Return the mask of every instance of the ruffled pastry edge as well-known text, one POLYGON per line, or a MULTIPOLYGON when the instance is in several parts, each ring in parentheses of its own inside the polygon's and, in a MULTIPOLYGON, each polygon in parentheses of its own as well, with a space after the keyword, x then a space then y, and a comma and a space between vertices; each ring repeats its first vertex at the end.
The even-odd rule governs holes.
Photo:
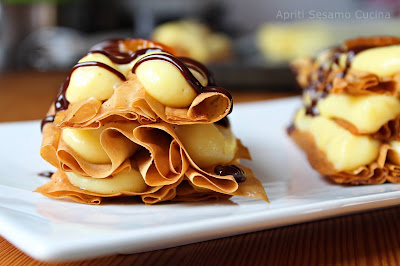
MULTIPOLYGON (((139 167, 139 169, 147 184, 151 186, 166 185, 174 183, 192 168, 198 172, 203 174, 203 178, 208 180, 209 185, 223 192, 227 191, 231 192, 237 189, 237 184, 232 176, 220 176, 213 174, 213 167, 202 169, 194 162, 174 131, 171 125, 163 122, 145 125, 135 125, 131 123, 114 123, 100 135, 101 143, 104 149, 110 157, 111 163, 107 164, 97 164, 88 162, 61 140, 61 129, 50 123, 45 125, 43 132, 43 139, 40 153, 43 158, 55 167, 64 171, 72 171, 81 175, 97 178, 105 178, 116 174, 122 171, 128 171, 132 168, 126 147, 126 140, 143 147, 133 155, 139 167)), ((251 159, 248 149, 242 144, 240 140, 236 139, 237 147, 232 163, 238 162, 240 158, 247 159, 251 159)))
POLYGON ((327 85, 329 86, 328 93, 357 95, 376 94, 382 94, 398 96, 400 95, 400 72, 390 77, 380 78, 375 74, 357 70, 350 68, 346 71, 342 67, 335 68, 326 73, 324 79, 320 80, 319 73, 321 65, 312 59, 307 57, 308 58, 303 58, 292 63, 292 68, 296 74, 296 79, 301 88, 305 90, 311 87, 317 90, 322 91, 326 90, 327 85))
POLYGON ((345 120, 337 118, 336 118, 331 119, 337 123, 337 124, 350 132, 355 135, 368 135, 375 139, 383 141, 391 141, 393 140, 400 141, 400 115, 395 118, 390 120, 380 127, 379 130, 371 134, 362 133, 351 123, 345 120))
POLYGON ((177 182, 170 185, 155 187, 149 187, 146 191, 139 193, 124 191, 111 194, 102 194, 88 191, 72 185, 64 172, 59 170, 52 175, 51 180, 34 191, 40 193, 45 196, 56 199, 69 199, 76 202, 86 204, 99 205, 105 200, 110 198, 131 197, 139 196, 145 204, 153 204, 168 201, 177 201, 194 202, 213 199, 215 200, 222 199, 227 199, 233 196, 240 196, 261 199, 269 202, 264 189, 259 180, 255 178, 253 173, 249 168, 239 165, 247 172, 247 180, 239 185, 237 190, 229 194, 225 194, 210 190, 196 187, 186 175, 177 182))
POLYGON ((337 183, 347 183, 355 185, 361 185, 380 184, 386 182, 400 183, 400 166, 393 167, 393 164, 386 162, 388 153, 390 149, 390 145, 386 144, 381 145, 377 159, 368 165, 362 166, 352 171, 339 171, 335 169, 331 162, 327 158, 324 152, 319 149, 311 133, 296 129, 289 131, 289 135, 294 141, 305 153, 312 168, 319 172, 320 174, 325 175, 337 183))
POLYGON ((136 121, 141 124, 147 124, 159 121, 164 121, 168 123, 177 125, 203 123, 212 123, 218 121, 226 116, 232 108, 232 100, 225 94, 218 92, 205 92, 197 95, 189 107, 183 108, 177 108, 165 106, 147 94, 142 84, 140 83, 135 74, 129 73, 128 80, 115 88, 112 96, 107 100, 103 102, 94 98, 90 98, 86 100, 76 103, 71 103, 67 110, 58 112, 55 116, 54 123, 59 127, 92 128, 98 128, 111 121, 127 120, 128 121, 136 121))
MULTIPOLYGON (((151 146, 152 140, 149 141, 149 145, 145 143, 143 138, 138 135, 134 138, 130 136, 129 140, 143 147, 142 151, 134 155, 140 171, 147 185, 154 187, 159 187, 173 185, 180 181, 184 175, 192 183, 203 188, 208 189, 217 193, 230 194, 240 191, 240 187, 246 187, 251 183, 253 192, 246 191, 240 195, 246 196, 247 193, 268 201, 265 191, 260 182, 256 183, 246 180, 244 185, 238 184, 232 176, 220 176, 213 173, 213 167, 202 169, 192 160, 177 136, 174 132, 171 125, 162 122, 149 125, 142 125, 135 127, 130 123, 113 123, 120 128, 111 129, 127 137, 129 131, 144 127, 144 130, 159 130, 171 137, 167 145, 170 149, 177 148, 179 151, 169 151, 163 155, 169 156, 168 164, 172 173, 167 176, 162 175, 158 166, 159 162, 159 154, 167 149, 155 144, 156 151, 151 146), (181 159, 177 162, 177 156, 181 159), (156 174, 156 179, 153 178, 156 174)), ((68 164, 65 160, 61 162, 58 153, 61 129, 50 123, 45 125, 43 133, 43 140, 41 154, 44 159, 59 169, 76 172, 85 176, 93 176, 77 170, 72 165, 83 165, 78 162, 68 164), (66 167, 66 163, 71 166, 66 167)), ((129 159, 121 158, 121 165, 116 165, 111 172, 107 171, 103 175, 98 174, 94 175, 100 178, 108 177, 122 171, 129 171, 132 167, 129 159)), ((238 148, 233 159, 229 164, 238 164, 240 158, 251 159, 248 149, 236 138, 238 148)), ((144 131, 139 134, 151 139, 154 134, 144 131)), ((151 131, 158 136, 155 140, 159 141, 163 138, 155 131, 151 131)), ((74 154, 66 158, 74 158, 79 156, 74 154)), ((99 165, 101 171, 105 165, 99 165)), ((165 157, 162 164, 166 164, 165 157)), ((252 172, 247 167, 247 172, 252 172)), ((62 153, 68 153, 64 149, 62 153)), ((62 145, 67 148, 69 145, 62 145)))

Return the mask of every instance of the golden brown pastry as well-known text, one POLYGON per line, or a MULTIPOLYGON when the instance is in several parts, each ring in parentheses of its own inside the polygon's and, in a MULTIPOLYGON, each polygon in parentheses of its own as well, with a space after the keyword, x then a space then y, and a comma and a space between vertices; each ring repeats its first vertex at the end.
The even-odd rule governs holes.
POLYGON ((341 183, 364 184, 378 184, 386 181, 399 183, 400 147, 399 121, 400 117, 400 38, 387 36, 380 36, 367 38, 359 38, 346 41, 342 46, 329 49, 322 52, 314 58, 303 58, 293 63, 298 82, 303 90, 303 107, 299 109, 288 131, 293 140, 305 151, 312 167, 322 174, 330 177, 336 182, 341 183))
POLYGON ((251 170, 239 164, 239 159, 250 159, 249 152, 233 134, 226 116, 232 109, 232 98, 229 92, 217 86, 208 70, 194 59, 176 57, 172 49, 158 43, 139 39, 105 41, 93 47, 72 69, 47 116, 42 122, 43 138, 40 153, 43 158, 58 169, 49 182, 35 190, 46 196, 54 198, 69 198, 80 203, 99 204, 105 198, 128 196, 140 197, 147 205, 163 201, 195 201, 212 198, 227 198, 233 195, 257 198, 268 201, 263 186, 253 175, 251 170))

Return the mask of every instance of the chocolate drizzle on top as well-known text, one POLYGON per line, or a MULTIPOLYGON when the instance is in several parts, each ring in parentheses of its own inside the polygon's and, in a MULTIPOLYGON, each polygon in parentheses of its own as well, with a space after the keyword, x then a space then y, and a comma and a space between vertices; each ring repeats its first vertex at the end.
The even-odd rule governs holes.
POLYGON ((83 62, 77 64, 72 68, 68 77, 65 83, 67 84, 66 87, 68 87, 70 80, 71 76, 76 69, 84 67, 90 67, 95 66, 103 68, 109 71, 115 75, 123 81, 126 81, 126 77, 120 72, 112 67, 106 64, 99 62, 83 62))
POLYGON ((71 77, 75 70, 85 67, 99 67, 103 68, 107 70, 116 76, 123 81, 126 81, 126 77, 120 72, 112 67, 100 62, 83 62, 75 65, 71 70, 65 82, 64 82, 58 95, 55 102, 55 109, 56 113, 60 111, 66 110, 68 108, 69 104, 68 100, 66 98, 66 91, 69 85, 71 77))
POLYGON ((120 49, 120 43, 121 39, 109 39, 100 42, 90 48, 89 52, 94 51, 104 51, 111 55, 115 56, 119 56, 123 57, 127 55, 129 53, 121 52, 120 49))
MULTIPOLYGON (((217 92, 226 95, 232 103, 232 96, 228 91, 220 87, 216 86, 214 78, 209 70, 202 64, 192 59, 184 57, 179 58, 179 59, 169 54, 156 53, 139 59, 133 67, 132 72, 134 73, 138 65, 146 61, 153 60, 164 60, 174 65, 179 70, 190 85, 198 94, 205 92, 217 92), (200 73, 203 77, 207 79, 207 86, 203 86, 193 75, 190 71, 189 68, 193 69, 200 73)), ((163 52, 163 49, 156 46, 137 50, 133 52, 123 52, 121 48, 121 43, 122 39, 110 39, 102 42, 92 47, 87 55, 96 53, 103 54, 116 64, 128 64, 142 55, 152 52, 163 52)), ((121 72, 101 62, 83 62, 75 65, 71 70, 63 85, 62 85, 54 103, 55 107, 55 114, 46 117, 42 120, 41 126, 41 130, 43 130, 44 125, 54 121, 55 115, 58 112, 68 109, 69 103, 66 97, 66 92, 70 82, 71 76, 76 69, 83 67, 95 66, 103 68, 114 74, 125 82, 126 78, 121 72)), ((231 104, 230 114, 232 112, 233 104, 231 104)))
MULTIPOLYGON (((147 61, 156 60, 160 60, 165 61, 172 64, 178 69, 189 84, 198 94, 206 92, 218 92, 223 94, 227 96, 232 103, 232 97, 230 93, 226 90, 220 87, 218 87, 213 84, 207 84, 209 86, 204 86, 195 78, 183 61, 189 61, 185 58, 182 60, 169 54, 156 53, 143 57, 136 62, 132 69, 132 73, 134 73, 139 65, 147 61)), ((192 60, 190 61, 195 62, 195 64, 189 63, 189 68, 192 64, 197 71, 200 69, 203 74, 207 75, 208 73, 207 79, 212 81, 213 83, 213 79, 209 73, 208 70, 204 73, 201 68, 207 69, 197 61, 192 60)))
POLYGON ((106 56, 113 62, 117 64, 126 64, 131 62, 136 59, 142 55, 152 52, 163 52, 164 50, 160 47, 155 46, 142 49, 139 49, 135 51, 122 52, 121 49, 122 45, 121 44, 122 39, 109 39, 111 40, 106 40, 95 45, 90 49, 87 55, 91 54, 98 53, 102 54, 106 56))
POLYGON ((310 75, 316 75, 317 77, 315 81, 310 82, 310 84, 305 90, 310 97, 311 101, 308 105, 305 105, 306 115, 315 116, 319 115, 319 111, 317 106, 318 102, 327 96, 332 88, 332 84, 333 80, 330 82, 326 82, 328 76, 332 70, 334 65, 339 65, 340 58, 342 54, 347 54, 345 65, 341 72, 337 73, 336 77, 340 78, 344 78, 350 68, 352 62, 357 54, 365 50, 376 47, 372 45, 361 45, 350 48, 342 47, 336 47, 332 49, 332 53, 330 57, 325 62, 320 65, 318 69, 311 73, 310 75))
POLYGON ((54 122, 54 120, 55 116, 53 115, 49 116, 46 116, 41 122, 41 131, 43 131, 43 128, 45 124, 54 122))
MULTIPOLYGON (((79 63, 74 66, 71 70, 68 76, 65 81, 62 85, 54 103, 55 107, 55 113, 65 110, 68 108, 69 104, 68 100, 66 98, 66 92, 70 82, 71 77, 75 70, 79 68, 86 67, 92 67, 94 66, 103 68, 109 71, 115 75, 123 81, 127 81, 124 75, 120 72, 113 68, 103 63, 99 62, 82 62, 84 63, 79 63)), ((41 131, 43 131, 43 128, 45 124, 55 121, 54 120, 55 115, 50 115, 52 116, 47 116, 42 120, 41 125, 41 131)))
POLYGON ((238 183, 246 181, 247 175, 245 171, 241 168, 235 165, 217 165, 214 169, 215 174, 219 175, 220 176, 232 175, 238 183))
POLYGON ((152 52, 159 52, 163 51, 162 49, 158 48, 145 48, 147 49, 142 49, 138 50, 133 53, 121 53, 117 56, 110 53, 105 50, 94 50, 89 52, 88 54, 93 54, 98 53, 102 54, 106 56, 113 62, 117 64, 128 64, 142 55, 152 52))
POLYGON ((180 60, 189 68, 193 69, 199 73, 202 74, 205 79, 207 79, 207 82, 208 86, 215 86, 216 84, 213 76, 211 72, 202 64, 197 61, 190 58, 184 57, 179 57, 179 61, 180 60))

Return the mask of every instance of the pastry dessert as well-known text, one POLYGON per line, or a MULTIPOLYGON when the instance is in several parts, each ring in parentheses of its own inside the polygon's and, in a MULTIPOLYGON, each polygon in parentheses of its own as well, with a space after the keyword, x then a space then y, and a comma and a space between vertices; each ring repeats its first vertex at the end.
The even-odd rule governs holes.
POLYGON ((180 21, 168 22, 157 27, 152 34, 152 39, 172 47, 176 51, 178 55, 192 58, 203 63, 209 63, 227 60, 232 57, 233 50, 230 38, 226 34, 220 33, 212 32, 208 26, 199 22, 188 20, 184 20, 180 21))
POLYGON ((261 26, 256 33, 256 44, 258 49, 267 61, 273 63, 287 63, 297 58, 307 56, 311 56, 314 52, 330 45, 338 42, 331 29, 325 25, 308 23, 304 23, 297 21, 294 23, 278 23, 274 24, 268 23, 261 26))
POLYGON ((253 175, 251 170, 239 164, 239 159, 250 159, 250 153, 232 133, 227 116, 232 109, 232 98, 229 92, 217 86, 208 70, 201 64, 189 58, 177 57, 172 49, 158 43, 140 39, 105 41, 93 47, 72 69, 42 124, 43 139, 40 151, 42 157, 58 169, 49 182, 35 190, 46 196, 54 198, 69 198, 80 203, 99 204, 106 198, 136 196, 147 204, 165 201, 195 201, 213 198, 227 198, 234 195, 268 200, 262 185, 253 175))
POLYGON ((387 181, 396 183, 400 182, 400 48, 400 38, 387 36, 380 37, 360 38, 345 41, 342 46, 329 49, 322 52, 313 59, 304 58, 293 63, 297 76, 297 80, 303 90, 303 100, 304 106, 297 111, 292 125, 288 129, 289 135, 307 155, 311 166, 320 173, 328 176, 338 183, 365 184, 378 184, 387 181))

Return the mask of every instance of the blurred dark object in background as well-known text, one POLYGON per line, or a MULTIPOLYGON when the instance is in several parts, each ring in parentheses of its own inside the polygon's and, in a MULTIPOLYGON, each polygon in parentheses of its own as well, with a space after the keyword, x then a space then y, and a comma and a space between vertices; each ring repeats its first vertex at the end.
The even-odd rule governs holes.
POLYGON ((30 1, 9 1, 0 3, 0 17, 1 29, 0 46, 4 57, 0 59, 0 70, 20 70, 32 68, 43 71, 50 70, 65 70, 69 68, 94 44, 104 39, 132 35, 133 26, 130 12, 124 9, 119 5, 110 5, 110 1, 104 0, 96 0, 30 1))
POLYGON ((57 6, 57 25, 70 28, 76 29, 86 34, 98 33, 100 31, 111 31, 125 29, 133 30, 134 27, 130 9, 126 9, 122 4, 122 1, 96 0, 72 0, 68 1, 62 1, 57 6))
POLYGON ((18 67, 17 59, 19 52, 19 47, 22 40, 30 33, 41 28, 56 25, 56 4, 50 2, 30 3, 17 4, 5 2, 0 5, 0 53, 2 56, 0 58, 0 69, 10 68, 14 68, 18 67))

